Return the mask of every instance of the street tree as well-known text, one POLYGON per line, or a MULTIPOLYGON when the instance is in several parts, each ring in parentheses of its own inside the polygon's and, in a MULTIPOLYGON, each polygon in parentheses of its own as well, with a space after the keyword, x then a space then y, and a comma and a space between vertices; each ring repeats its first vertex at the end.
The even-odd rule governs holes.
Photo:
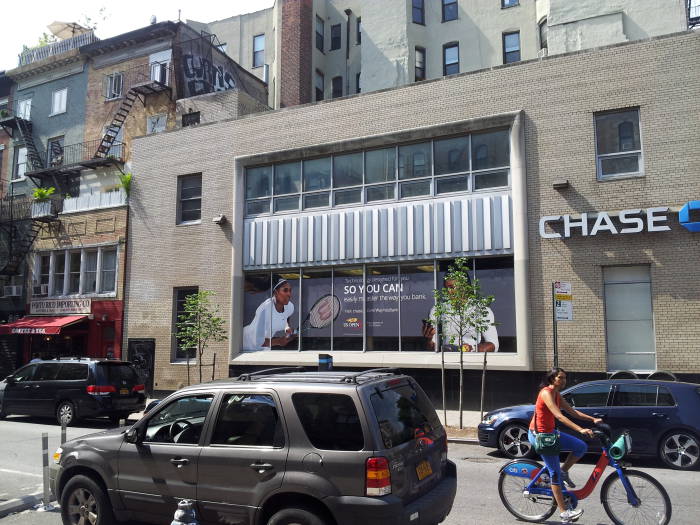
MULTIPOLYGON (((202 369, 204 365, 204 354, 209 344, 223 341, 227 339, 224 327, 224 319, 219 316, 218 307, 211 304, 210 297, 215 295, 213 291, 207 290, 201 290, 186 296, 183 307, 184 313, 178 317, 176 337, 180 348, 185 352, 187 359, 187 381, 190 385, 190 359, 196 356, 199 374, 199 382, 202 383, 202 369)), ((215 360, 210 366, 215 367, 215 360)))
MULTIPOLYGON (((482 334, 487 331, 492 324, 489 307, 494 300, 493 296, 482 296, 479 280, 469 276, 470 266, 468 258, 458 258, 450 266, 444 278, 444 287, 435 291, 435 307, 431 317, 436 326, 441 327, 440 335, 444 343, 440 345, 441 359, 441 372, 443 403, 443 410, 445 410, 445 367, 444 354, 445 346, 449 345, 459 351, 459 427, 463 428, 463 387, 464 352, 479 351, 482 334), (477 343, 473 346, 465 342, 472 339, 477 343)), ((483 408, 486 362, 487 351, 484 351, 484 361, 482 375, 481 404, 483 408)))

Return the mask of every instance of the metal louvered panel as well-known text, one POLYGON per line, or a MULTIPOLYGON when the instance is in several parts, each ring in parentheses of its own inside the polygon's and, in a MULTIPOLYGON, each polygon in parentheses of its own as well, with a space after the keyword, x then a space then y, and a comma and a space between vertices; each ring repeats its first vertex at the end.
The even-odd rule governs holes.
POLYGON ((412 201, 379 206, 326 211, 318 213, 251 218, 244 220, 243 265, 246 270, 252 269, 286 267, 304 267, 331 264, 440 258, 449 258, 463 255, 476 256, 512 253, 512 200, 510 194, 493 194, 427 201, 412 201))

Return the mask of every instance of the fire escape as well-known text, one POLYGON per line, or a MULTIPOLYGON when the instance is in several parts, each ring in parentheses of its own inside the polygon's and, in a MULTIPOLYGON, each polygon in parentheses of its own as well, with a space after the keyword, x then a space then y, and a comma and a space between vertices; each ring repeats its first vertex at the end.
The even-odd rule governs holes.
MULTIPOLYGON (((61 204, 60 200, 55 198, 40 202, 34 202, 30 197, 9 195, 0 199, 0 235, 2 239, 0 246, 0 275, 11 276, 19 274, 23 260, 32 247, 34 241, 45 224, 52 222, 57 220, 61 204)), ((27 176, 44 168, 44 162, 42 156, 37 149, 33 138, 31 121, 26 114, 9 113, 0 119, 0 126, 19 143, 23 143, 26 150, 26 164, 27 176)))
POLYGON ((113 153, 113 148, 128 116, 138 99, 145 105, 146 96, 161 93, 167 91, 172 96, 170 85, 172 81, 172 68, 170 62, 153 62, 147 65, 136 66, 122 73, 116 80, 113 74, 108 81, 112 84, 107 86, 106 96, 115 98, 121 95, 122 90, 127 89, 117 111, 113 114, 111 122, 107 127, 94 155, 94 158, 109 158, 113 153))

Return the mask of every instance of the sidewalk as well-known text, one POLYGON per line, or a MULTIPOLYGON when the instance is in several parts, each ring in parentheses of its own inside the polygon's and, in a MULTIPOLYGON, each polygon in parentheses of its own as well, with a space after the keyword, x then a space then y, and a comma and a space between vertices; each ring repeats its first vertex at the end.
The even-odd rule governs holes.
POLYGON ((477 427, 480 422, 480 411, 474 411, 464 410, 462 414, 462 428, 459 427, 459 410, 446 410, 447 417, 445 422, 444 413, 442 409, 436 409, 437 414, 446 429, 449 441, 461 442, 478 444, 477 427))

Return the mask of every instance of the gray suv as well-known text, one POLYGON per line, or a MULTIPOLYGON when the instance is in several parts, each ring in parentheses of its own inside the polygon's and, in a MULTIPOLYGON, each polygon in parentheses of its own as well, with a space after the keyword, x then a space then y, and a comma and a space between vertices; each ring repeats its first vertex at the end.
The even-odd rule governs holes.
POLYGON ((447 435, 425 393, 412 378, 384 369, 356 372, 292 372, 275 369, 181 389, 161 402, 132 427, 106 431, 67 442, 55 453, 50 485, 61 504, 63 523, 105 525, 128 519, 169 524, 181 499, 191 500, 201 524, 297 525, 434 525, 443 521, 451 509, 456 491, 456 467, 447 457, 447 435))

